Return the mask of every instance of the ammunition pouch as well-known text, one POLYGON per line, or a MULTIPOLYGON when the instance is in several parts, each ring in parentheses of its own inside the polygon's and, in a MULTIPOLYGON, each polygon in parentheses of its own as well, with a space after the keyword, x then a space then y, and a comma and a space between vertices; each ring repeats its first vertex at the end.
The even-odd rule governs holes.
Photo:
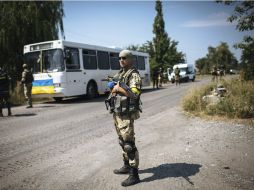
POLYGON ((136 99, 134 99, 127 97, 118 95, 116 96, 115 107, 115 112, 118 113, 128 114, 133 113, 138 111, 142 112, 141 107, 141 103, 140 98, 136 99))

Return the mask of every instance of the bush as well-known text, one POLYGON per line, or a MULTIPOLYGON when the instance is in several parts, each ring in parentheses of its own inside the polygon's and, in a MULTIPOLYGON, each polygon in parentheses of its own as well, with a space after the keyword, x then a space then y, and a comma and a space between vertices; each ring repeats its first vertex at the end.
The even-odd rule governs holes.
POLYGON ((232 80, 228 81, 223 81, 222 84, 226 88, 227 92, 225 97, 221 98, 220 102, 214 105, 208 105, 206 102, 202 101, 202 97, 208 94, 210 89, 216 87, 216 84, 210 84, 205 87, 200 88, 190 92, 187 96, 184 97, 183 102, 183 109, 188 112, 190 112, 196 115, 199 114, 225 116, 229 118, 254 118, 254 81, 247 81, 232 80))
POLYGON ((212 89, 213 89, 214 85, 215 84, 210 84, 208 85, 200 88, 196 88, 188 92, 186 96, 183 99, 183 109, 186 111, 194 113, 195 112, 200 112, 205 109, 206 104, 204 103, 206 102, 202 101, 202 97, 209 94, 212 89))
POLYGON ((12 89, 10 93, 10 100, 13 105, 19 105, 23 104, 26 100, 25 99, 23 90, 23 86, 19 84, 19 83, 18 81, 16 85, 14 88, 10 88, 12 89))

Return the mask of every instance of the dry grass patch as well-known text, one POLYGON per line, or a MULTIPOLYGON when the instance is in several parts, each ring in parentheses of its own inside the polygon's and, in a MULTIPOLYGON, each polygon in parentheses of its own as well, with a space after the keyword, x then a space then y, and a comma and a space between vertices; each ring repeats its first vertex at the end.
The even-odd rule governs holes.
POLYGON ((214 105, 209 105, 201 99, 202 97, 209 94, 211 90, 216 87, 216 83, 211 83, 203 87, 191 90, 188 95, 183 98, 182 102, 182 106, 185 111, 190 113, 194 115, 200 115, 217 116, 221 117, 222 116, 227 118, 244 119, 254 119, 254 81, 242 81, 235 79, 226 81, 222 81, 223 86, 227 89, 226 96, 220 100, 220 102, 214 105))

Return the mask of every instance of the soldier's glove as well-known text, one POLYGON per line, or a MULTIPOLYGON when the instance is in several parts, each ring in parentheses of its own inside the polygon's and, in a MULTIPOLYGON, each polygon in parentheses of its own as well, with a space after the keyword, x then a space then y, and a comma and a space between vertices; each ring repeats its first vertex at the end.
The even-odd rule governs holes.
POLYGON ((108 87, 112 90, 117 83, 113 81, 109 81, 111 82, 108 82, 107 87, 108 87))

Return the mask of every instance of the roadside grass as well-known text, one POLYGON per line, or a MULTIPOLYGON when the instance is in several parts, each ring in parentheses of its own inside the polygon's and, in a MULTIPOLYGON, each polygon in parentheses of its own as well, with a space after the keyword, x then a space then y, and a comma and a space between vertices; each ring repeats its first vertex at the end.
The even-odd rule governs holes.
POLYGON ((204 117, 212 117, 228 119, 238 119, 247 120, 254 124, 254 81, 241 81, 237 79, 231 79, 229 80, 224 80, 220 82, 227 90, 225 97, 220 100, 218 104, 208 104, 202 100, 202 97, 210 94, 211 90, 215 88, 217 84, 215 83, 210 83, 204 86, 198 88, 192 89, 187 94, 182 100, 182 106, 183 110, 192 115, 204 117))

